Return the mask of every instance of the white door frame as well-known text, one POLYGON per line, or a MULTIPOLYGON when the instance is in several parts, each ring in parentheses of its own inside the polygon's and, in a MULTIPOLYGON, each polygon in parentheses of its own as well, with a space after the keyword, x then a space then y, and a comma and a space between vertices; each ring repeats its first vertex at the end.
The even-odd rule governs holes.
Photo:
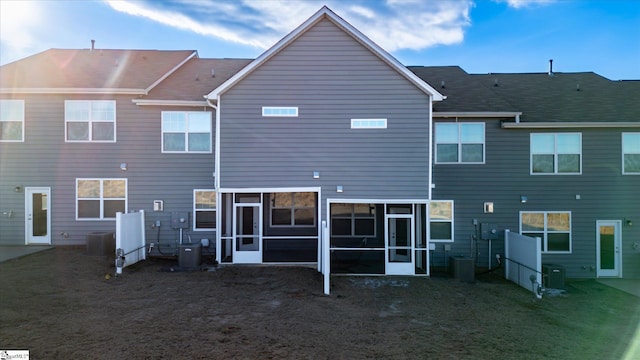
POLYGON ((234 203, 233 220, 233 258, 233 263, 248 264, 258 264, 262 263, 262 249, 263 251, 262 230, 263 225, 262 222, 262 203, 234 203), (239 247, 239 241, 242 236, 238 234, 238 224, 244 220, 239 217, 238 210, 242 208, 253 208, 254 226, 254 231, 257 230, 257 232, 251 236, 257 236, 257 250, 244 250, 239 247))
POLYGON ((415 275, 415 256, 414 252, 415 248, 415 234, 414 214, 385 214, 385 273, 388 275, 415 275), (390 219, 409 219, 409 243, 408 247, 409 255, 408 253, 409 261, 403 262, 391 262, 390 259, 391 250, 390 246, 391 242, 389 237, 391 228, 390 227, 390 219))
POLYGON ((622 277, 622 220, 596 220, 596 277, 622 277), (601 269, 601 240, 600 238, 601 234, 600 230, 601 226, 614 226, 614 260, 613 269, 601 269))
POLYGON ((51 245, 51 187, 25 187, 25 245, 51 245), (46 204, 42 204, 40 211, 46 210, 45 220, 46 218, 46 228, 44 234, 34 233, 34 220, 36 215, 41 218, 42 214, 36 214, 34 211, 33 194, 46 194, 46 204))

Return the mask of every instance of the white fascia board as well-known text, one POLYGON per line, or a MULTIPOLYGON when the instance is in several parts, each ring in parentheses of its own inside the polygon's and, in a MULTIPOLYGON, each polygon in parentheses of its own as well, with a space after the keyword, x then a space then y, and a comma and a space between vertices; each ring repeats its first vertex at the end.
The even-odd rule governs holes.
POLYGON ((415 85, 423 91, 431 95, 433 101, 443 101, 445 97, 409 70, 392 56, 364 35, 354 27, 337 15, 325 5, 320 10, 283 38, 240 71, 226 81, 207 95, 207 98, 212 100, 216 98, 245 77, 256 68, 265 62, 281 50, 300 36, 310 28, 325 17, 330 20, 352 36, 371 51, 415 85))
POLYGON ((321 187, 278 187, 270 188, 222 188, 218 191, 221 193, 261 193, 284 192, 320 192, 321 187))
POLYGON ((505 129, 541 129, 546 128, 550 129, 555 128, 640 128, 640 120, 635 122, 521 122, 517 123, 505 122, 500 126, 505 129))
POLYGON ((196 107, 204 107, 208 106, 207 102, 203 100, 203 101, 178 100, 164 100, 142 99, 133 99, 132 102, 139 106, 173 106, 196 107))
POLYGON ((502 118, 506 117, 513 118, 519 118, 522 114, 522 112, 433 112, 433 118, 502 118))
POLYGON ((102 94, 125 95, 145 95, 145 89, 110 88, 0 88, 0 94, 102 94))
POLYGON ((374 204, 406 204, 410 203, 423 204, 427 204, 431 201, 427 199, 387 199, 365 198, 327 198, 327 203, 342 203, 365 204, 369 203, 374 204))
POLYGON ((188 61, 192 58, 196 56, 197 56, 197 51, 193 51, 190 55, 174 67, 153 83, 150 86, 145 89, 145 94, 147 94, 156 86, 172 74, 181 67, 188 61))

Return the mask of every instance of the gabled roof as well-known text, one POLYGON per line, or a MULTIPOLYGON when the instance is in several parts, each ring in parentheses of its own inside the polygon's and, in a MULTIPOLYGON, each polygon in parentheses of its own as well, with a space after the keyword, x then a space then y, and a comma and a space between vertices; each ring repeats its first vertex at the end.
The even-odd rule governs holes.
POLYGON ((50 49, 18 61, 0 67, 0 93, 116 93, 145 94, 189 59, 198 55, 193 50, 171 51, 145 50, 72 49, 50 49))
POLYGON ((148 104, 155 104, 170 101, 190 101, 207 104, 203 96, 217 87, 250 63, 253 59, 210 59, 192 58, 151 90, 148 95, 133 101, 139 105, 148 104))
POLYGON ((391 55, 372 41, 350 24, 336 14, 325 5, 320 10, 313 15, 298 27, 232 77, 208 94, 207 98, 211 100, 217 100, 217 97, 235 85, 249 74, 299 37, 309 29, 322 20, 327 19, 351 36, 360 43, 408 80, 424 92, 432 97, 433 101, 442 101, 445 97, 432 87, 410 71, 391 55))

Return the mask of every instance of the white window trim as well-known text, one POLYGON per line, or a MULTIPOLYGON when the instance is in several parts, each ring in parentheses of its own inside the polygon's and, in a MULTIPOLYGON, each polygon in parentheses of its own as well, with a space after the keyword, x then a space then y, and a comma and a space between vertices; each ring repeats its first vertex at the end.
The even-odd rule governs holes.
POLYGON ((65 100, 65 105, 64 114, 65 119, 64 138, 66 143, 115 143, 117 140, 117 108, 115 100, 65 100), (109 102, 113 104, 114 113, 114 117, 113 121, 105 120, 95 120, 91 119, 91 110, 89 114, 90 119, 84 120, 68 120, 66 117, 67 109, 67 105, 72 102, 87 102, 91 103, 98 102, 109 102), (93 133, 92 128, 94 122, 113 122, 113 132, 114 130, 113 140, 92 140, 93 133), (88 132, 89 140, 68 140, 68 132, 67 125, 71 122, 82 122, 80 123, 88 122, 89 126, 88 132))
POLYGON ((299 117, 299 112, 298 107, 274 106, 262 106, 262 117, 299 117))
MULTIPOLYGON (((76 221, 114 221, 117 219, 115 217, 111 218, 104 218, 104 205, 103 182, 106 180, 119 180, 125 182, 125 195, 124 199, 125 203, 125 213, 128 208, 128 178, 76 178, 75 187, 75 203, 76 209, 75 211, 76 221), (97 198, 78 198, 78 183, 83 180, 96 181, 100 181, 100 218, 79 218, 78 200, 97 200, 97 198)), ((122 200, 122 198, 107 198, 110 200, 122 200)))
POLYGON ((480 165, 486 163, 486 124, 483 122, 447 122, 439 121, 434 123, 433 129, 435 134, 434 139, 435 148, 434 152, 434 156, 435 164, 442 165, 480 165), (458 157, 457 161, 453 162, 442 162, 438 161, 437 153, 439 144, 454 144, 452 143, 439 143, 437 138, 438 138, 437 132, 435 130, 437 124, 454 124, 458 125, 458 138, 457 142, 458 150, 458 157), (471 142, 461 142, 461 126, 465 124, 474 125, 482 125, 483 129, 483 143, 471 142), (482 157, 482 162, 462 162, 462 144, 480 144, 483 146, 482 157))
POLYGON ((625 165, 624 156, 627 154, 640 154, 640 153, 630 152, 632 153, 625 153, 624 150, 624 135, 627 134, 636 134, 640 137, 640 132, 624 132, 622 133, 621 134, 621 158, 622 174, 625 175, 640 175, 640 172, 626 172, 625 169, 625 165))
POLYGON ((212 112, 208 111, 161 111, 161 137, 160 141, 161 143, 161 153, 174 154, 209 154, 213 152, 213 143, 212 138, 213 134, 212 117, 212 112), (209 113, 209 151, 192 151, 188 150, 189 145, 188 141, 188 113, 209 113), (164 126, 163 113, 185 113, 187 116, 187 122, 186 126, 187 128, 184 132, 170 131, 165 131, 164 126), (181 134, 185 134, 185 149, 182 151, 168 151, 164 149, 164 133, 181 134))
POLYGON ((12 99, 0 99, 0 103, 10 102, 15 103, 19 103, 21 104, 22 112, 22 118, 20 119, 3 119, 5 120, 0 119, 0 121, 7 122, 21 122, 21 128, 22 126, 21 133, 22 137, 18 140, 4 140, 0 139, 0 142, 7 142, 5 143, 14 142, 24 142, 25 140, 25 102, 24 100, 12 99))
MULTIPOLYGON (((290 192, 292 195, 292 205, 287 207, 279 206, 275 206, 271 205, 269 211, 269 226, 273 228, 313 228, 317 227, 317 217, 316 219, 317 208, 316 206, 312 207, 306 207, 304 206, 296 207, 294 202, 295 194, 301 192, 290 192), (314 223, 310 225, 295 225, 295 209, 314 209, 314 223), (273 209, 290 209, 292 213, 291 214, 291 224, 285 225, 273 224, 273 209)), ((270 193, 271 197, 274 193, 270 193)), ((316 197, 316 204, 318 200, 316 197)), ((270 200, 273 201, 273 199, 270 200)))
POLYGON ((572 254, 572 215, 571 211, 519 211, 519 226, 520 234, 527 235, 523 234, 522 225, 522 213, 531 213, 544 214, 544 229, 540 231, 525 231, 525 233, 543 233, 543 237, 541 239, 544 250, 542 250, 542 254, 572 254), (555 213, 569 214, 569 251, 547 251, 548 245, 548 240, 547 233, 568 233, 565 231, 553 231, 549 232, 547 229, 547 214, 552 214, 555 213))
POLYGON ((351 124, 350 129, 387 129, 387 118, 351 118, 351 124))
POLYGON ((213 232, 217 231, 218 222, 217 219, 217 213, 219 194, 215 189, 193 189, 193 209, 192 224, 192 228, 194 232, 205 232, 203 231, 213 232), (210 192, 216 192, 216 204, 215 208, 211 209, 196 209, 196 192, 203 192, 205 191, 210 192), (214 211, 216 220, 216 227, 212 228, 198 228, 196 225, 196 211, 214 211))
MULTIPOLYGON (((551 176, 549 175, 563 176, 582 175, 583 167, 582 139, 582 133, 578 132, 563 133, 565 132, 548 133, 542 132, 544 133, 530 133, 530 151, 529 149, 530 157, 530 175, 539 176, 551 176), (557 135, 569 135, 574 134, 579 136, 580 146, 580 150, 579 154, 580 159, 579 163, 580 171, 578 172, 567 173, 561 172, 563 173, 558 172, 558 162, 557 141, 557 135), (554 150, 553 154, 550 153, 546 155, 554 155, 554 173, 537 173, 533 171, 533 154, 531 147, 532 139, 533 135, 539 135, 537 134, 554 135, 554 150)), ((544 153, 538 153, 534 155, 544 155, 544 153)))
POLYGON ((453 200, 431 200, 427 207, 428 225, 428 232, 429 242, 440 243, 453 243, 455 240, 455 234, 454 230, 455 228, 454 224, 455 214, 455 205, 453 200), (430 209, 429 207, 431 203, 440 203, 443 202, 447 202, 451 203, 451 208, 452 216, 450 220, 447 220, 431 219, 430 213, 430 209), (431 239, 430 226, 432 222, 451 222, 451 234, 452 238, 450 240, 436 239, 431 239))

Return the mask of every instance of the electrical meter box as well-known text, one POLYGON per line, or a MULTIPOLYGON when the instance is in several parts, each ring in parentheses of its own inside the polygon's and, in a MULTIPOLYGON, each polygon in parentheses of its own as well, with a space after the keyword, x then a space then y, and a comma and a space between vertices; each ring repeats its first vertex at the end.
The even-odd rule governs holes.
POLYGON ((174 229, 187 229, 190 227, 189 216, 189 212, 172 212, 171 215, 171 228, 174 229))
POLYGON ((485 223, 481 223, 480 227, 481 235, 481 239, 484 240, 497 240, 498 238, 498 232, 497 227, 495 224, 485 223))

